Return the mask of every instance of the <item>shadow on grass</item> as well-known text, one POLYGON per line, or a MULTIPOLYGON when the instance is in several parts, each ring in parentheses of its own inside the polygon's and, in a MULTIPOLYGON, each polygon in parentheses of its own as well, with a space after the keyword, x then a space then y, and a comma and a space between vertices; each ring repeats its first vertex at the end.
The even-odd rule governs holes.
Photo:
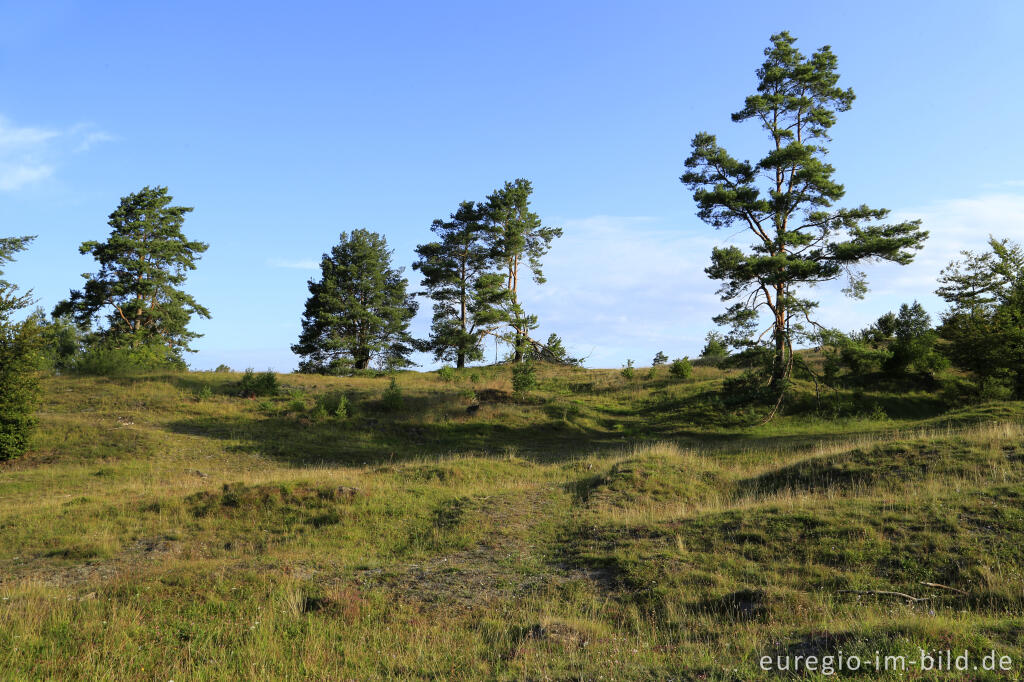
POLYGON ((625 442, 620 436, 583 428, 563 421, 548 421, 521 426, 511 426, 467 419, 441 424, 361 416, 347 420, 314 421, 290 416, 239 415, 235 416, 199 417, 172 422, 167 426, 172 432, 236 442, 229 450, 255 452, 299 467, 320 464, 362 465, 465 453, 492 456, 513 454, 538 461, 558 461, 571 459, 602 450, 619 450, 625 442))

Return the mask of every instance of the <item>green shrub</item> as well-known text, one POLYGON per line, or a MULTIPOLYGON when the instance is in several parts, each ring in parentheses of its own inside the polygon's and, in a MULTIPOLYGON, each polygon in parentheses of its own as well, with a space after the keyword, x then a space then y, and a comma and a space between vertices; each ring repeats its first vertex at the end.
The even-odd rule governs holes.
POLYGON ((213 394, 211 389, 209 385, 205 385, 196 393, 196 399, 200 401, 211 399, 213 394))
POLYGON ((537 384, 536 369, 532 362, 523 362, 512 365, 512 383, 514 393, 521 396, 525 395, 535 388, 537 384))
POLYGON ((351 404, 347 396, 339 391, 332 391, 332 392, 321 394, 316 396, 316 401, 313 413, 314 418, 324 418, 331 417, 343 420, 350 416, 351 412, 351 404))
POLYGON ((352 412, 352 407, 348 397, 343 394, 339 396, 339 399, 337 405, 331 412, 334 417, 340 420, 348 418, 352 412))
POLYGON ((442 366, 438 371, 439 378, 446 383, 450 383, 456 380, 456 373, 453 367, 447 366, 442 366))
POLYGON ((725 338, 723 335, 717 332, 711 331, 705 337, 706 342, 699 356, 711 362, 707 363, 715 366, 728 355, 728 350, 725 338))
POLYGON ((652 360, 651 366, 648 372, 647 379, 653 379, 656 375, 658 367, 667 363, 669 358, 662 352, 658 351, 652 360))
POLYGON ((978 396, 981 401, 1009 400, 1013 395, 1013 389, 1009 378, 1001 376, 991 376, 983 378, 980 383, 978 391, 978 396))
POLYGON ((632 380, 635 376, 634 361, 631 359, 627 359, 627 363, 625 367, 622 368, 621 373, 624 378, 628 380, 632 380))
POLYGON ((890 417, 882 405, 875 403, 870 411, 865 414, 871 421, 889 421, 890 417))
POLYGON ((158 370, 171 371, 184 371, 188 368, 181 357, 171 349, 161 344, 150 343, 134 347, 119 347, 107 342, 98 342, 88 346, 85 350, 70 362, 70 369, 78 374, 101 376, 124 376, 158 370))
POLYGON ((382 405, 385 410, 393 412, 401 410, 404 405, 404 397, 395 377, 391 377, 390 386, 383 392, 382 399, 382 405))
POLYGON ((239 392, 242 397, 271 396, 276 396, 280 390, 280 386, 276 374, 269 370, 258 374, 255 374, 252 368, 247 368, 239 384, 239 392))
POLYGON ((73 370, 76 360, 81 354, 87 337, 83 331, 76 325, 70 316, 56 317, 47 323, 44 312, 37 310, 34 316, 39 325, 43 343, 42 351, 43 355, 43 364, 46 368, 60 372, 73 370))
POLYGON ((20 324, 10 326, 0 332, 0 462, 20 457, 28 447, 30 437, 36 423, 35 411, 39 397, 37 371, 41 362, 39 328, 31 319, 20 324))
POLYGON ((693 368, 688 358, 684 356, 683 358, 674 359, 669 367, 669 374, 676 379, 685 380, 692 376, 693 368))
POLYGON ((219 364, 214 370, 214 372, 219 373, 229 373, 233 371, 228 365, 224 364, 219 364))
POLYGON ((469 378, 470 382, 474 384, 478 383, 480 381, 480 377, 479 373, 475 372, 471 372, 473 373, 470 373, 469 378))
POLYGON ((771 399, 772 395, 765 372, 756 368, 745 371, 740 376, 727 377, 723 382, 722 393, 723 401, 728 405, 739 405, 764 402, 771 399))

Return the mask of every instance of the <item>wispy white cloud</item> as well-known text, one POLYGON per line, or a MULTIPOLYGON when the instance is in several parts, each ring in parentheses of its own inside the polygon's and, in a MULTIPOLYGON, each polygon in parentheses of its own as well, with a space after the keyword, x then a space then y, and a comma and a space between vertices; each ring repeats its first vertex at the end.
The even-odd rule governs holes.
POLYGON ((53 176, 62 157, 69 152, 85 152, 97 144, 114 139, 111 135, 90 124, 77 124, 66 129, 56 129, 17 125, 0 115, 0 191, 15 191, 53 176))
POLYGON ((716 302, 715 285, 703 272, 717 234, 696 222, 686 227, 666 225, 664 220, 650 217, 597 216, 559 221, 565 236, 554 243, 545 261, 544 273, 548 281, 544 286, 524 285, 523 298, 528 311, 539 314, 541 335, 556 331, 575 354, 589 355, 588 364, 595 366, 617 366, 630 357, 642 363, 660 349, 674 355, 692 354, 710 328, 716 302))
POLYGON ((11 165, 0 163, 0 191, 15 191, 25 186, 52 176, 54 168, 48 165, 15 164, 11 165))
POLYGON ((8 153, 35 147, 61 135, 59 131, 30 127, 18 127, 0 115, 0 153, 8 153))
POLYGON ((267 262, 270 267, 291 269, 312 270, 317 270, 320 266, 320 261, 308 260, 293 260, 271 259, 267 262))
POLYGON ((920 219, 931 235, 913 263, 907 266, 880 265, 873 268, 876 272, 870 297, 893 302, 908 302, 916 297, 936 316, 946 306, 934 293, 941 270, 953 260, 959 259, 963 250, 986 250, 989 236, 1024 241, 1024 193, 1000 192, 971 197, 942 200, 922 207, 897 211, 892 216, 894 220, 920 219))
POLYGON ((78 145, 75 148, 75 152, 79 153, 88 151, 96 145, 101 143, 116 140, 114 136, 102 131, 94 131, 85 133, 78 145))

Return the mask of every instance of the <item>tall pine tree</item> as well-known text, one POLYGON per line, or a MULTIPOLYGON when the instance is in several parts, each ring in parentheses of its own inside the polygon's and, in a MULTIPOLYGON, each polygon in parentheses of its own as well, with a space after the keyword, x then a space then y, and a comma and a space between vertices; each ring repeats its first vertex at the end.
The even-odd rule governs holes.
POLYGON ((526 313, 519 297, 519 280, 524 260, 528 265, 537 284, 546 282, 542 270, 541 259, 548 251, 554 239, 562 236, 563 229, 543 226, 540 217, 530 209, 529 202, 532 191, 531 181, 522 178, 507 183, 487 197, 487 215, 493 230, 492 237, 496 256, 505 273, 505 287, 507 294, 505 302, 505 318, 511 328, 509 342, 513 345, 515 362, 522 361, 529 341, 529 332, 537 326, 537 316, 526 313))
POLYGON ((486 206, 465 200, 448 221, 434 220, 431 229, 439 240, 417 246, 418 259, 412 267, 421 272, 426 295, 433 301, 433 318, 430 338, 426 345, 434 354, 435 360, 454 361, 458 368, 483 358, 482 339, 503 317, 501 305, 507 297, 504 275, 494 271, 495 255, 491 239, 492 229, 487 220, 486 206))
POLYGON ((718 293, 729 306, 715 321, 733 328, 732 341, 757 345, 766 337, 771 356, 770 386, 781 398, 793 366, 793 341, 816 326, 812 316, 817 302, 801 295, 801 290, 845 276, 850 280, 846 293, 861 298, 867 289, 861 263, 878 260, 908 264, 927 236, 917 220, 891 224, 881 223, 889 211, 861 206, 854 208, 833 208, 833 204, 844 196, 844 187, 833 179, 834 168, 825 161, 830 131, 839 113, 849 109, 854 99, 853 90, 838 88, 837 60, 828 45, 806 57, 795 48, 795 38, 784 32, 772 36, 763 65, 757 70, 758 92, 746 98, 745 106, 731 117, 736 122, 756 120, 769 135, 769 148, 756 164, 734 158, 706 131, 696 134, 681 180, 693 193, 700 218, 717 229, 741 226, 753 237, 748 249, 733 246, 713 249, 708 275, 722 283, 718 293), (770 324, 759 333, 761 313, 767 313, 770 324))

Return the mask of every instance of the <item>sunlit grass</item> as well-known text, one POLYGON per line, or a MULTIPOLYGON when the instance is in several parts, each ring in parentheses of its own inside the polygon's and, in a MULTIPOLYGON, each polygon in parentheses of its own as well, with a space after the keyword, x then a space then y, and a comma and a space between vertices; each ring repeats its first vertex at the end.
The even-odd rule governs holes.
POLYGON ((1006 403, 942 410, 921 396, 922 415, 904 419, 847 414, 831 420, 805 409, 762 427, 712 400, 726 372, 700 366, 685 383, 660 375, 628 381, 616 370, 541 369, 539 390, 522 400, 513 397, 507 367, 460 371, 451 383, 432 373, 400 373, 403 409, 389 412, 380 401, 388 379, 282 375, 283 395, 246 400, 236 395, 237 374, 200 373, 115 379, 66 377, 49 378, 34 446, 27 456, 0 469, 0 679, 180 679, 752 679, 760 655, 793 652, 915 652, 919 646, 1024 654, 1024 429, 1020 404, 1006 403), (316 396, 333 390, 348 396, 353 414, 340 418, 315 414, 316 396), (919 603, 846 591, 897 591, 931 598, 919 603))

